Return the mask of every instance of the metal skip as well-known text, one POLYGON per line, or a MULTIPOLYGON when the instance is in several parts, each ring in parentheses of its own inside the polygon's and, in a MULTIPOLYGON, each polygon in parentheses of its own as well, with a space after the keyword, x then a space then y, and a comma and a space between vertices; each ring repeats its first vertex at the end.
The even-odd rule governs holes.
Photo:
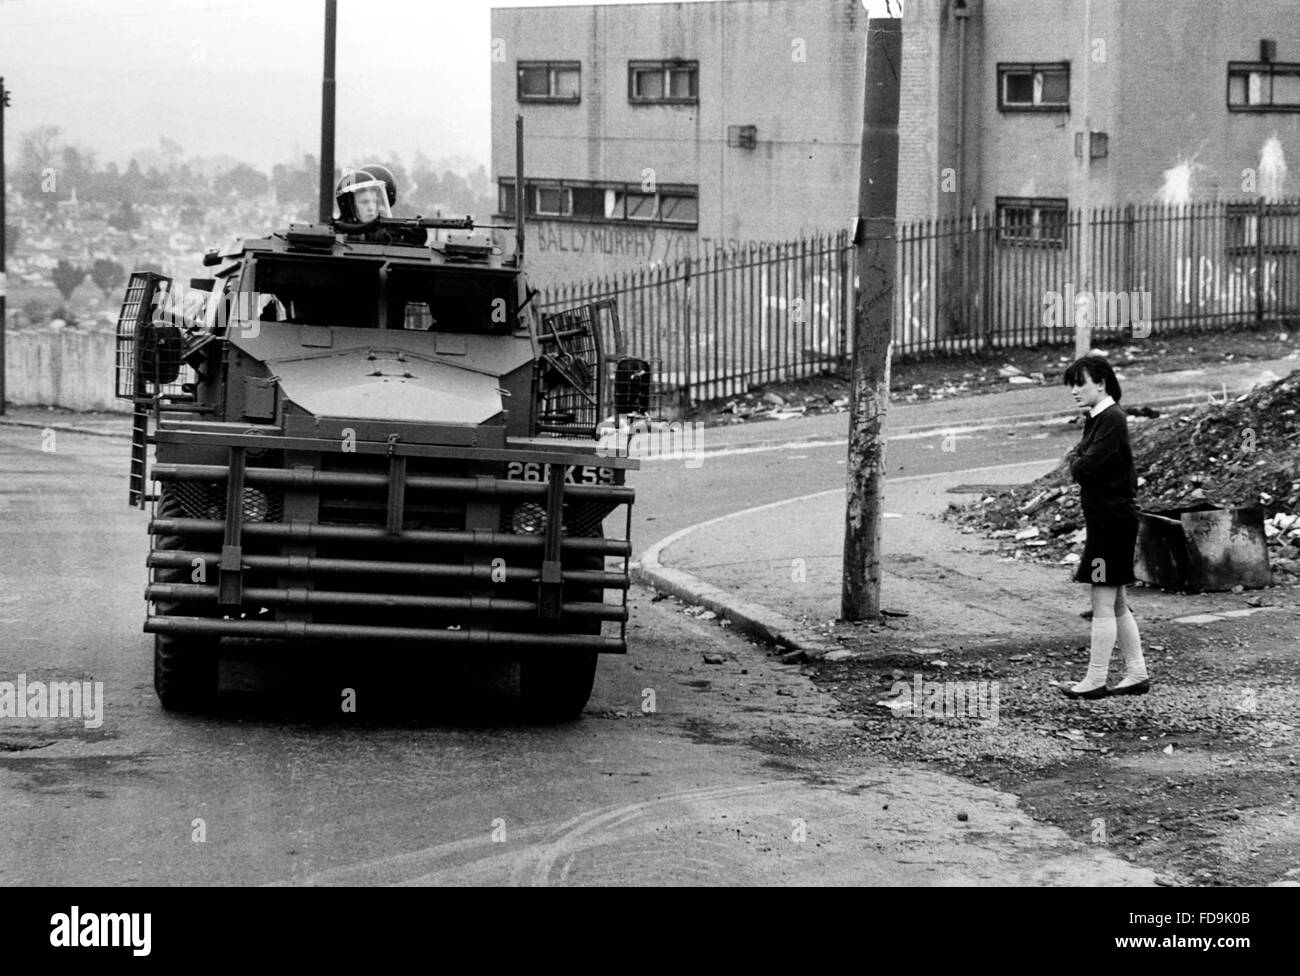
POLYGON ((1224 591, 1239 585, 1246 588, 1264 588, 1272 583, 1263 524, 1263 511, 1257 507, 1228 509, 1202 504, 1195 507, 1140 513, 1134 570, 1138 580, 1164 588, 1195 591, 1224 591))

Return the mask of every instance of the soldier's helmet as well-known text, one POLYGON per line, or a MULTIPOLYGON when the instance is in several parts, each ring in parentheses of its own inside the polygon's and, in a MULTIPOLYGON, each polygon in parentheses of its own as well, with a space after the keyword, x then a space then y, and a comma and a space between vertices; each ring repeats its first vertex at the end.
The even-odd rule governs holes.
POLYGON ((397 189, 395 177, 390 169, 380 164, 368 164, 361 169, 384 183, 386 191, 388 204, 390 209, 397 204, 397 189))
POLYGON ((335 193, 341 219, 345 221, 364 223, 379 217, 391 217, 387 188, 383 180, 376 178, 365 169, 345 173, 338 182, 335 193))

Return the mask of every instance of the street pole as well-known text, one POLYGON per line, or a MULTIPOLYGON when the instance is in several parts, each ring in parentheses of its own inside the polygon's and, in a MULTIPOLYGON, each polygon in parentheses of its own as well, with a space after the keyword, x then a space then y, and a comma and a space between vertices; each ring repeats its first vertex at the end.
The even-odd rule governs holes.
POLYGON ((4 85, 4 79, 0 76, 0 416, 5 415, 5 398, 6 394, 5 377, 6 370, 7 296, 6 253, 6 202, 4 152, 4 120, 5 110, 8 106, 9 94, 4 85))
POLYGON ((334 203, 335 84, 336 0, 325 0, 324 65, 323 69, 319 204, 319 220, 327 225, 332 219, 334 203))
POLYGON ((895 230, 898 169, 898 133, 902 28, 901 18, 873 18, 868 21, 863 126, 859 182, 859 205, 855 233, 857 286, 854 306, 854 333, 847 470, 847 498, 842 591, 842 618, 851 621, 880 618, 881 509, 885 455, 884 420, 889 394, 889 366, 896 256, 895 230))
POLYGON ((1091 0, 1083 0, 1084 32, 1082 56, 1078 59, 1081 66, 1081 92, 1083 127, 1081 138, 1081 159, 1076 160, 1076 184, 1080 218, 1076 252, 1078 256, 1079 271, 1075 295, 1086 295, 1088 314, 1085 322, 1079 320, 1077 305, 1065 311, 1075 329, 1075 359, 1084 358, 1092 348, 1092 318, 1098 311, 1093 297, 1091 266, 1092 262, 1090 232, 1091 210, 1090 178, 1091 156, 1091 123, 1089 115, 1089 76, 1091 20, 1091 0))

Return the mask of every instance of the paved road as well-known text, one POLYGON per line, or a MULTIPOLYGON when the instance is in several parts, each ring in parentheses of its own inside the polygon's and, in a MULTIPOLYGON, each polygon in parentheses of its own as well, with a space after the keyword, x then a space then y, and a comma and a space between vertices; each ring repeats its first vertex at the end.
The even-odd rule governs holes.
MULTIPOLYGON (((257 884, 1058 883, 1144 883, 1148 875, 1031 823, 1011 798, 923 770, 881 769, 851 746, 852 724, 802 677, 726 631, 635 592, 629 658, 603 660, 584 721, 549 729, 519 724, 502 689, 506 676, 406 665, 367 653, 364 668, 354 660, 226 665, 221 708, 205 718, 171 716, 160 709, 152 691, 150 640, 142 631, 146 516, 125 506, 125 443, 61 432, 49 453, 37 428, 0 429, 0 680, 84 680, 104 683, 102 724, 34 718, 0 720, 0 884, 257 884), (336 711, 341 682, 358 689, 358 715, 336 711), (703 664, 703 651, 723 655, 723 665, 703 664)), ((652 461, 636 479, 642 495, 634 530, 640 547, 677 527, 749 504, 842 482, 841 446, 707 456, 699 469, 652 461)), ((903 443, 892 458, 908 472, 978 457, 973 441, 946 455, 937 439, 903 443)), ((1065 448, 1028 432, 997 448, 1008 458, 1065 448)))

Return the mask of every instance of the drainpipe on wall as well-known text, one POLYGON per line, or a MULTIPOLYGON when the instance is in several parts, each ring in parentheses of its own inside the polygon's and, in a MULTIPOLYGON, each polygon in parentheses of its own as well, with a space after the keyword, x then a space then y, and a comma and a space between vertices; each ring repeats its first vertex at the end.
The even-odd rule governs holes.
POLYGON ((967 0, 954 0, 952 15, 957 20, 958 38, 957 97, 955 131, 956 175, 956 232, 953 237, 958 269, 957 307, 955 311, 959 326, 967 322, 968 305, 967 294, 968 266, 968 251, 963 237, 966 221, 964 208, 965 156, 964 129, 966 26, 971 13, 967 0))
POLYGON ((965 178, 964 116, 965 96, 966 23, 970 16, 970 9, 966 0, 955 0, 953 8, 953 16, 958 22, 958 46, 957 93, 955 136, 957 164, 956 196, 956 214, 964 219, 964 197, 963 186, 965 178))

